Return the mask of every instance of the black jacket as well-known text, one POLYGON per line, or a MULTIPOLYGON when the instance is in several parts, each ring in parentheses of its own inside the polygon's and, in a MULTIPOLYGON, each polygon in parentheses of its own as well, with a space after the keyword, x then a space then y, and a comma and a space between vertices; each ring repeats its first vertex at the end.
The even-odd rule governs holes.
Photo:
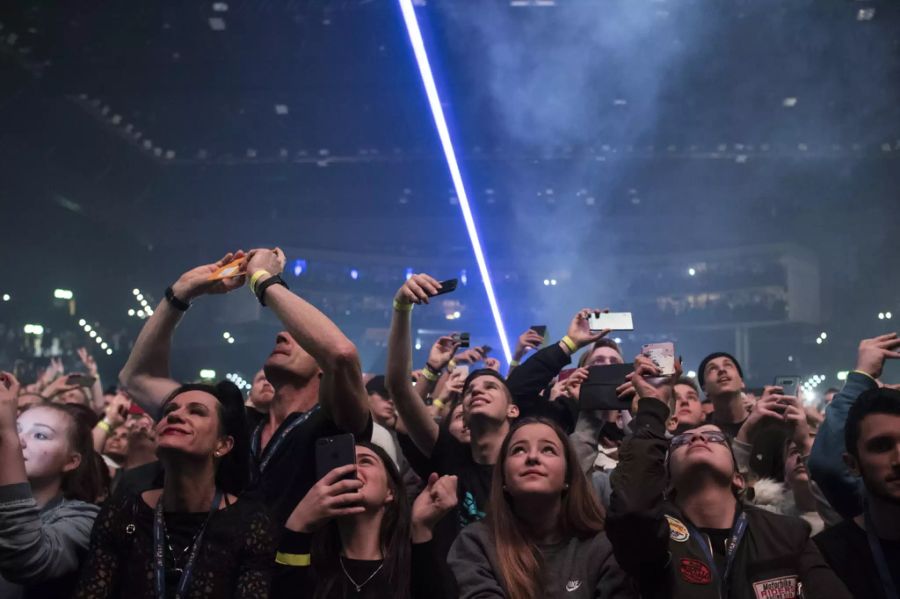
POLYGON ((544 417, 555 421, 569 434, 573 433, 578 413, 577 403, 567 397, 561 397, 558 401, 550 402, 539 395, 545 390, 554 377, 558 375, 563 368, 571 362, 571 357, 560 348, 557 342, 538 351, 527 360, 510 372, 507 378, 507 385, 515 403, 519 408, 521 417, 544 417))
MULTIPOLYGON (((642 399, 633 426, 634 433, 620 446, 618 466, 611 476, 612 496, 606 529, 619 564, 637 580, 644 598, 719 598, 714 571, 688 530, 686 519, 674 505, 664 500, 664 492, 667 481, 665 458, 669 447, 664 431, 669 409, 656 399, 642 399)), ((727 585, 727 599, 746 599, 806 597, 826 599, 851 597, 845 586, 830 568, 809 537, 811 527, 802 519, 780 515, 746 506, 747 530, 737 550, 727 585)))

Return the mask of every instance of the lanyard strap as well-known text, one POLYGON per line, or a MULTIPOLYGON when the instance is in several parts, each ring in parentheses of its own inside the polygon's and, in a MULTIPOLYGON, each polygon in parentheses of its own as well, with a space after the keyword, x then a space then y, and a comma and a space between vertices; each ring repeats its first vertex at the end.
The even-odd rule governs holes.
MULTIPOLYGON (((156 505, 153 532, 155 568, 155 576, 156 598, 161 599, 166 599, 165 566, 166 537, 163 507, 162 495, 156 505)), ((195 563, 202 543, 202 539, 206 528, 212 516, 217 510, 222 498, 222 491, 217 488, 207 517, 193 542, 188 560, 183 570, 176 589, 175 599, 181 599, 186 596, 195 563)))
POLYGON ((874 527, 868 507, 866 506, 864 514, 866 534, 871 553, 884 591, 886 599, 898 599, 898 594, 897 589, 887 564, 883 549, 879 540, 874 531, 874 527))
POLYGON ((687 524, 693 539, 703 553, 718 583, 720 596, 726 596, 725 589, 737 549, 746 531, 747 525, 747 520, 746 513, 741 511, 732 527, 728 542, 726 549, 726 567, 724 573, 719 574, 712 550, 704 535, 697 530, 691 523, 687 524))
POLYGON ((265 421, 260 422, 254 431, 251 441, 251 449, 253 457, 259 461, 259 470, 261 474, 264 471, 267 465, 287 436, 296 428, 302 424, 318 411, 320 404, 316 404, 313 408, 299 416, 286 426, 282 425, 267 445, 264 451, 261 451, 261 437, 265 421))

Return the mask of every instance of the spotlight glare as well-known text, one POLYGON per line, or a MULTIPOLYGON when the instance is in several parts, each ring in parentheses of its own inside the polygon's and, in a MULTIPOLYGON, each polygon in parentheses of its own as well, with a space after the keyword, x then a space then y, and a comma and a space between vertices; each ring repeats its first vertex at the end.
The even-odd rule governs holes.
POLYGON ((892 319, 892 313, 890 312, 886 312, 885 314, 885 318, 888 319, 892 319))
POLYGON ((414 273, 412 268, 406 268, 405 273, 405 280, 407 280, 407 281, 412 277, 414 273))
POLYGON ((142 309, 137 312, 137 316, 141 318, 141 319, 145 318, 145 313, 142 309))
POLYGON ((307 265, 306 260, 300 259, 294 260, 293 268, 293 272, 294 276, 298 277, 302 275, 306 271, 307 265))
POLYGON ((823 341, 822 342, 822 338, 817 338, 816 341, 817 344, 821 345, 823 341))
POLYGON ((128 312, 128 316, 135 316, 136 312, 134 309, 129 309, 128 312))
POLYGON ((550 280, 548 279, 544 279, 543 282, 544 286, 549 286, 550 284, 550 280))
POLYGON ((827 334, 826 332, 822 332, 820 335, 820 338, 824 340, 827 339, 827 334))
POLYGON ((358 280, 359 276, 359 271, 355 269, 351 269, 350 272, 350 278, 354 280, 358 280))
POLYGON ((223 333, 223 337, 224 339, 228 339, 232 335, 227 331, 223 333))
POLYGON ((227 341, 229 344, 233 344, 235 341, 236 340, 232 337, 229 337, 227 340, 227 341))
POLYGON ((95 340, 98 344, 103 342, 103 338, 98 335, 95 339, 95 340))
POLYGON ((201 379, 205 379, 207 380, 216 378, 216 371, 212 369, 201 369, 199 374, 201 379))
POLYGON ((688 272, 689 276, 693 276, 692 277, 696 275, 696 270, 692 267, 688 269, 688 272))
POLYGON ((687 376, 690 378, 696 378, 696 372, 692 370, 690 371, 688 371, 687 376))
POLYGON ((467 194, 461 175, 438 93, 415 13, 412 0, 399 0, 405 24, 416 59, 437 131, 441 141, 447 163, 475 256, 482 278, 504 354, 508 363, 511 359, 511 351, 494 291, 486 259, 483 253, 467 194))
POLYGON ((92 329, 91 325, 87 324, 86 323, 83 327, 85 332, 91 333, 92 329))
POLYGON ((11 297, 9 294, 3 294, 2 299, 5 303, 6 302, 10 301, 11 297))
POLYGON ((135 288, 132 291, 133 295, 137 296, 141 293, 139 289, 135 288))
POLYGON ((90 331, 89 332, 89 336, 92 338, 96 337, 97 335, 96 331, 92 330, 90 331))
POLYGON ((112 349, 107 349, 106 352, 107 355, 112 355, 113 351, 112 349))
POLYGON ((85 319, 80 319, 78 322, 79 326, 85 327, 86 323, 85 319))
POLYGON ((69 300, 73 299, 74 295, 71 290, 61 289, 54 289, 54 298, 56 299, 69 300))

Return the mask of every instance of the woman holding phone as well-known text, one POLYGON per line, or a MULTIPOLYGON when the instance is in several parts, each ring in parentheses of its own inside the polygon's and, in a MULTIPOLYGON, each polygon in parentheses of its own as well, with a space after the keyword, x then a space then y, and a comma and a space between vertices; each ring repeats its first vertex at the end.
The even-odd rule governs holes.
POLYGON ((410 508, 399 472, 384 450, 367 442, 357 442, 355 448, 356 463, 340 466, 325 474, 298 504, 286 523, 276 557, 277 567, 272 596, 277 599, 332 598, 387 599, 416 599, 434 596, 435 589, 441 589, 439 567, 431 546, 432 528, 439 519, 456 505, 456 477, 431 475, 425 489, 410 508))
POLYGON ((99 510, 94 503, 103 492, 99 464, 92 447, 90 414, 73 406, 40 403, 30 407, 17 416, 19 383, 12 374, 4 372, 0 374, 0 512, 0 598, 69 597, 83 555, 88 546, 91 528, 99 510))
POLYGON ((584 598, 637 597, 631 582, 615 561, 611 545, 604 532, 604 514, 578 465, 577 457, 566 435, 557 424, 545 418, 524 418, 514 424, 502 444, 499 459, 494 469, 486 519, 464 528, 451 549, 448 561, 459 586, 460 598, 584 598))
POLYGON ((165 472, 163 486, 139 494, 119 493, 106 504, 94 528, 88 560, 76 596, 82 598, 185 598, 264 597, 268 593, 275 547, 267 513, 261 503, 241 496, 249 476, 249 440, 242 393, 229 381, 215 385, 191 384, 178 387, 163 404, 162 417, 156 425, 159 458, 165 472))

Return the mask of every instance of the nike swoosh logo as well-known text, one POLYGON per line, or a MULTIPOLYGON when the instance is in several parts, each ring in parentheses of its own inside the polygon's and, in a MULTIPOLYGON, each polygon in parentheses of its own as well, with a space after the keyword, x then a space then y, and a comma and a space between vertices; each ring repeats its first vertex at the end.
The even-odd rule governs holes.
POLYGON ((567 592, 572 592, 578 590, 581 586, 582 582, 579 580, 571 580, 567 582, 566 587, 567 592))

